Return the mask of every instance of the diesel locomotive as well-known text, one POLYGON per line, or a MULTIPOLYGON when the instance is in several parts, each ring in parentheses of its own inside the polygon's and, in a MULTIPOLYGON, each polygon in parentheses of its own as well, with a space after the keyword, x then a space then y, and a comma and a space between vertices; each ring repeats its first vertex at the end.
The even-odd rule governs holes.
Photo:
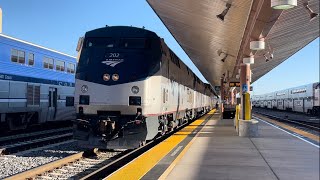
POLYGON ((178 57, 157 34, 143 28, 119 26, 105 27, 86 32, 84 37, 80 39, 77 47, 79 62, 76 72, 75 91, 75 104, 77 115, 77 119, 74 125, 74 136, 84 147, 93 148, 122 148, 127 149, 136 148, 142 145, 147 141, 164 134, 189 121, 209 111, 216 103, 217 95, 210 85, 202 82, 178 57))

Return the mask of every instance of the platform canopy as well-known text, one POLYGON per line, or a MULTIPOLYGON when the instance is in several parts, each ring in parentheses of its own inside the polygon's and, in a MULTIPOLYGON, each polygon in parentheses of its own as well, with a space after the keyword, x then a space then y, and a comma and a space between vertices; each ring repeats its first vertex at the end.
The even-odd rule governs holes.
POLYGON ((319 0, 298 0, 297 6, 288 10, 276 10, 271 7, 271 0, 175 0, 146 0, 165 25, 193 62, 212 86, 220 86, 220 79, 224 78, 228 81, 237 81, 236 76, 243 58, 248 56, 252 53, 255 57, 255 63, 251 65, 252 73, 252 83, 287 59, 319 36, 319 16, 310 22, 309 12, 303 3, 308 2, 309 8, 319 14, 319 0), (265 38, 266 47, 265 50, 255 51, 250 51, 250 41, 262 39, 260 38, 265 38), (228 10, 223 21, 216 16, 220 14, 227 9, 228 10), (228 4, 232 4, 229 9, 227 8, 228 4))

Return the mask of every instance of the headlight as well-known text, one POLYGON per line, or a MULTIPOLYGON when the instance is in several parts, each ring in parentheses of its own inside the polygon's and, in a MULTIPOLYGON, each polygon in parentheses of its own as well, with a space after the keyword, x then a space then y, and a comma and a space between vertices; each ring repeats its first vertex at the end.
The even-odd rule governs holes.
POLYGON ((119 75, 117 74, 113 74, 112 77, 113 82, 114 81, 118 81, 119 79, 119 75))
POLYGON ((105 81, 109 81, 110 79, 110 75, 108 74, 104 74, 103 77, 104 82, 105 81))
POLYGON ((132 93, 137 94, 139 91, 139 87, 135 86, 134 85, 131 89, 132 93))

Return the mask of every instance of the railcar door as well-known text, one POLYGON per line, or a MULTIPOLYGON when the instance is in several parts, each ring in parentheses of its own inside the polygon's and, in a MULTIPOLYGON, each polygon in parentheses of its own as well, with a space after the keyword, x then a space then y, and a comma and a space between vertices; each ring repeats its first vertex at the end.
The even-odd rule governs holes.
POLYGON ((57 88, 50 87, 49 89, 48 100, 49 104, 48 102, 48 108, 47 121, 51 121, 55 119, 57 112, 57 88))

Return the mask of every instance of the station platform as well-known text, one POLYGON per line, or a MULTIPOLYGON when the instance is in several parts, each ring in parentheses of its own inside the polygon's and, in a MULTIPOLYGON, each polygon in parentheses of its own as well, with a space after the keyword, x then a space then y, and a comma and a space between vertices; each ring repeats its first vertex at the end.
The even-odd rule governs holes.
POLYGON ((220 119, 220 113, 212 111, 210 113, 195 121, 180 131, 170 137, 106 178, 107 179, 202 179, 229 179, 262 180, 277 179, 290 180, 297 179, 319 180, 319 146, 306 142, 263 121, 259 121, 259 136, 255 138, 249 138, 239 137, 236 132, 233 125, 233 119, 220 119))

